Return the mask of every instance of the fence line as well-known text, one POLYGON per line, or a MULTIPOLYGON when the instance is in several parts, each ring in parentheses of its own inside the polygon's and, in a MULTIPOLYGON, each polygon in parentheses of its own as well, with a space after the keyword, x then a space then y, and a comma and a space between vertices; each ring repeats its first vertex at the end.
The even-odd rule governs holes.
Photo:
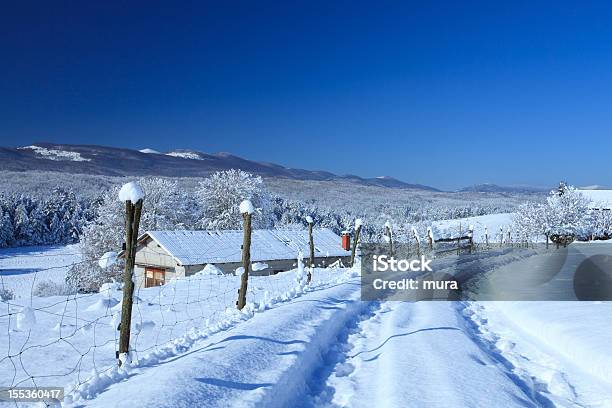
MULTIPOLYGON (((112 282, 103 285, 99 293, 76 293, 64 296, 36 297, 33 289, 38 275, 47 271, 81 265, 98 268, 98 261, 85 260, 60 266, 53 266, 36 271, 28 302, 7 300, 0 316, 0 330, 6 331, 7 341, 0 345, 0 383, 9 387, 30 386, 37 387, 67 385, 66 392, 72 401, 93 396, 99 392, 101 385, 126 377, 130 366, 153 364, 188 349, 193 342, 244 319, 253 313, 270 307, 308 289, 308 284, 326 286, 338 280, 337 269, 319 269, 314 275, 314 247, 317 243, 312 241, 312 223, 309 222, 310 269, 307 274, 300 256, 296 259, 296 272, 249 277, 248 272, 252 265, 249 257, 245 256, 246 232, 243 247, 228 252, 227 248, 211 246, 204 255, 211 257, 243 256, 243 273, 249 285, 244 285, 239 272, 232 274, 219 273, 210 267, 187 277, 168 279, 164 285, 146 288, 141 280, 134 282, 134 263, 127 260, 123 284, 112 282), (128 354, 122 362, 119 368, 116 359, 120 354, 128 354), (127 302, 132 304, 131 316, 127 316, 125 308, 127 302), (236 310, 236 299, 241 289, 238 307, 243 311, 236 310), (121 333, 128 342, 121 342, 121 333)), ((428 245, 421 247, 418 232, 412 229, 417 254, 426 253, 437 254, 490 249, 487 231, 485 248, 474 243, 473 229, 466 235, 434 238, 431 226, 427 232, 428 245), (468 248, 461 244, 468 240, 468 248)), ((145 252, 141 263, 145 265, 176 265, 176 258, 193 254, 179 253, 145 252)), ((356 221, 350 264, 354 265, 362 224, 356 221)), ((125 241, 135 243, 137 226, 125 241)), ((135 255, 133 247, 126 245, 126 256, 135 255)), ((504 243, 503 229, 500 235, 500 246, 504 243)), ((391 227, 385 231, 391 242, 391 227)), ((4 277, 0 274, 0 282, 4 288, 4 277)), ((246 227, 250 214, 244 218, 246 227)))

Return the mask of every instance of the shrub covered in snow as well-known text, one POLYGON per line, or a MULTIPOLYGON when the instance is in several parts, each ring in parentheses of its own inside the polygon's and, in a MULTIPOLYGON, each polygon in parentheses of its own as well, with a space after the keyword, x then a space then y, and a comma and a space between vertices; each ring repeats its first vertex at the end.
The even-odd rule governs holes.
POLYGON ((66 296, 74 293, 74 291, 71 287, 64 283, 60 283, 49 280, 40 280, 36 285, 33 290, 32 295, 38 297, 61 296, 66 296))
POLYGON ((0 289, 0 301, 7 302, 14 299, 14 292, 8 289, 4 288, 0 289))

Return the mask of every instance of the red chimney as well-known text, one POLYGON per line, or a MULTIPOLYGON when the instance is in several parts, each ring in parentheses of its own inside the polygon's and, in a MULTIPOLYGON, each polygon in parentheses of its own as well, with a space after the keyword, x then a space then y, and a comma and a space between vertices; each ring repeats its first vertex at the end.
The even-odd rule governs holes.
POLYGON ((341 240, 342 248, 347 251, 351 250, 350 249, 350 237, 349 232, 345 231, 343 231, 341 237, 342 238, 341 240))

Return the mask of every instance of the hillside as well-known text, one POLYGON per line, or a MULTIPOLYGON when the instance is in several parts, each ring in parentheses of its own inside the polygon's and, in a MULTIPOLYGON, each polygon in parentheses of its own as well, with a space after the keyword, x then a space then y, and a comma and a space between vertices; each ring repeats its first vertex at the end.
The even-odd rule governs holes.
POLYGON ((241 169, 262 176, 300 180, 337 181, 346 181, 363 185, 415 190, 434 191, 440 190, 429 186, 407 183, 388 176, 365 178, 353 175, 337 175, 330 172, 288 168, 274 163, 252 161, 227 153, 218 153, 212 154, 189 150, 176 150, 165 153, 161 153, 151 149, 136 150, 104 146, 37 143, 33 145, 15 148, 0 147, 0 170, 15 171, 50 171, 75 174, 114 176, 153 176, 176 177, 197 177, 206 176, 216 171, 232 169, 241 169))

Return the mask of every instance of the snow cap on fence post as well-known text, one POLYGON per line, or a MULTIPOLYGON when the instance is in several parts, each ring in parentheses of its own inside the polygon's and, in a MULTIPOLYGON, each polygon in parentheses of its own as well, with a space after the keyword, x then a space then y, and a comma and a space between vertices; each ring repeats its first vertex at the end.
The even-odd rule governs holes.
POLYGON ((118 254, 114 251, 111 251, 104 253, 100 259, 99 259, 98 263, 101 268, 106 268, 111 266, 115 264, 117 261, 118 254))
POLYGON ((254 207, 251 201, 249 200, 243 200, 240 204, 239 209, 241 214, 246 214, 244 213, 252 214, 254 211, 254 207))
POLYGON ((363 224, 363 222, 361 218, 357 218, 355 221, 354 229, 356 230, 360 228, 363 224))
POLYGON ((306 216, 306 222, 309 224, 313 224, 313 220, 311 216, 306 216))
POLYGON ((120 190, 118 196, 120 201, 124 202, 129 201, 134 204, 140 200, 143 200, 145 196, 144 192, 138 183, 134 182, 130 182, 123 185, 120 190))

